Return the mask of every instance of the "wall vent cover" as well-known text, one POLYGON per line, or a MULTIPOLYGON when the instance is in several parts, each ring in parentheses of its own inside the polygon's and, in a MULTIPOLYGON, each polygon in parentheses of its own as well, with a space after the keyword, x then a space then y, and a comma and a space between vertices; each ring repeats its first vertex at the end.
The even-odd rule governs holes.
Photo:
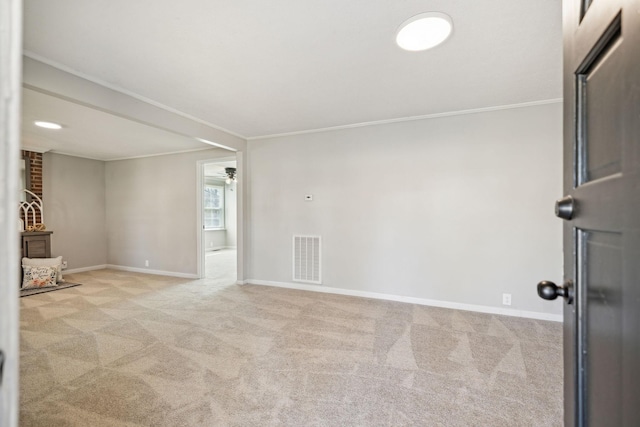
POLYGON ((321 236, 311 236, 293 235, 293 281, 306 283, 321 284, 321 236))

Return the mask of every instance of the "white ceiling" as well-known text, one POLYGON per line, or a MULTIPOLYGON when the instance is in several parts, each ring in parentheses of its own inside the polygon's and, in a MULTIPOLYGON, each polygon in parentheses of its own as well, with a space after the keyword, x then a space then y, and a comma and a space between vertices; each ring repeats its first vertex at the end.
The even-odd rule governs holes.
POLYGON ((24 46, 26 52, 106 84, 146 98, 235 133, 246 138, 457 111, 557 99, 561 97, 561 2, 557 0, 399 0, 238 0, 230 1, 208 0, 161 1, 157 0, 25 0, 25 23, 24 46), (439 47, 423 52, 404 52, 395 45, 394 36, 398 26, 409 17, 425 11, 441 11, 451 16, 455 25, 452 37, 439 47))

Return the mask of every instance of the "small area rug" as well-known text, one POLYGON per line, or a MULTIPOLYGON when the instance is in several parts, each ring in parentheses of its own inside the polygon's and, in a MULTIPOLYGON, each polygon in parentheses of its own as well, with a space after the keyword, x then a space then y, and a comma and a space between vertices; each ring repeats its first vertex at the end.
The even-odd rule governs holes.
POLYGON ((69 288, 71 287, 80 286, 81 284, 72 283, 64 282, 55 287, 35 288, 26 289, 20 291, 20 297, 30 296, 32 295, 69 288))

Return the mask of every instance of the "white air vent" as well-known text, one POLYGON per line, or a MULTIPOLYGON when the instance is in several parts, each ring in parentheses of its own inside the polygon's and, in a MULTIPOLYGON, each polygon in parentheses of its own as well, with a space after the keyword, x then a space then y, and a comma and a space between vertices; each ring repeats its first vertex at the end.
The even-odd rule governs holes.
POLYGON ((305 236, 293 235, 293 280, 297 282, 311 283, 316 284, 321 284, 321 236, 305 236))

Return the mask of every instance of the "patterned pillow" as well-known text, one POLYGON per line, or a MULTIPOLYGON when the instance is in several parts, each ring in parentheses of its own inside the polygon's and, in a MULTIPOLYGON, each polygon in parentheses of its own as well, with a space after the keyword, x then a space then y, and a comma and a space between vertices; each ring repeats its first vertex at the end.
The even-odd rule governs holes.
POLYGON ((58 272, 57 266, 24 266, 24 272, 23 281, 21 289, 41 288, 48 287, 53 287, 57 286, 56 280, 58 272))
POLYGON ((59 256, 55 258, 36 258, 32 259, 28 258, 22 258, 22 266, 24 267, 28 265, 36 267, 45 266, 56 266, 58 269, 57 282, 64 282, 62 274, 62 260, 63 260, 62 256, 59 256))

